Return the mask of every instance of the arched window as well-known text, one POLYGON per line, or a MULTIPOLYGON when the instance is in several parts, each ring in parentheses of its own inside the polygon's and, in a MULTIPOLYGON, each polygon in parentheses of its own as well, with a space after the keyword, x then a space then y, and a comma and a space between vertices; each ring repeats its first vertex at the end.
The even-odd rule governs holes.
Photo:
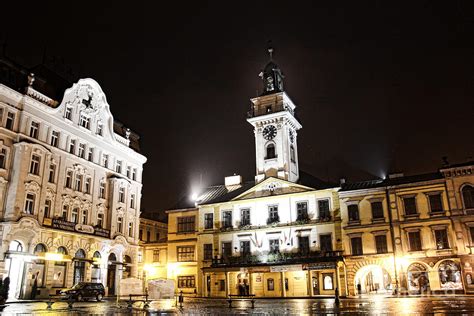
MULTIPOLYGON (((55 261, 54 265, 53 276, 53 287, 63 287, 65 286, 66 266, 66 262, 62 261, 55 261)), ((62 246, 59 246, 56 252, 60 254, 67 255, 68 253, 66 248, 62 246)))
POLYGON ((452 289, 450 290, 462 289, 461 272, 459 263, 455 262, 451 260, 444 260, 439 266, 439 274, 441 289, 452 289))
POLYGON ((127 255, 124 255, 124 265, 123 278, 127 278, 131 277, 131 272, 132 266, 131 268, 132 261, 131 257, 127 255))
POLYGON ((14 251, 21 252, 23 251, 23 247, 21 243, 19 241, 15 240, 13 240, 10 244, 9 249, 10 251, 14 251))
MULTIPOLYGON (((33 277, 36 281, 37 286, 39 287, 43 287, 44 286, 45 266, 45 261, 43 260, 35 260, 34 263, 31 268, 33 277)), ((41 243, 40 243, 35 246, 34 250, 34 254, 37 255, 46 253, 47 250, 45 245, 41 243)))
POLYGON ((267 145, 266 150, 266 159, 271 159, 276 158, 275 145, 271 143, 272 144, 267 145))
POLYGON ((466 209, 473 209, 474 207, 474 187, 470 185, 466 185, 462 190, 462 196, 464 203, 465 210, 466 209))
POLYGON ((419 263, 412 263, 408 268, 408 287, 409 291, 412 291, 416 293, 425 293, 430 289, 428 273, 425 266, 419 263))
POLYGON ((74 264, 74 275, 73 273, 74 279, 74 284, 84 281, 85 277, 85 261, 80 259, 84 259, 86 258, 86 254, 84 250, 80 249, 75 253, 74 264))
POLYGON ((93 263, 91 271, 91 281, 95 283, 101 283, 101 270, 100 266, 101 260, 100 261, 101 256, 100 252, 96 251, 95 251, 93 255, 94 260, 93 263))

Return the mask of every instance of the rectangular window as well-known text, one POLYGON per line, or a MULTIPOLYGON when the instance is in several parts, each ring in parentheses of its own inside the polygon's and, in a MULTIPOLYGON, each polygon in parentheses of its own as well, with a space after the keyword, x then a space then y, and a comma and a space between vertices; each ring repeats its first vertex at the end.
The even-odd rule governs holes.
POLYGON ((405 215, 415 215, 417 214, 416 199, 415 197, 406 197, 404 198, 403 199, 404 208, 405 212, 405 215))
POLYGON ((351 247, 352 255, 362 255, 363 253, 362 242, 362 238, 360 237, 354 237, 352 238, 351 239, 351 247))
POLYGON ((0 151, 0 167, 1 169, 5 169, 6 163, 7 152, 5 148, 2 148, 0 151))
POLYGON ((104 214, 100 213, 97 216, 97 226, 101 228, 103 228, 104 216, 104 214))
POLYGON ((156 249, 154 249, 153 252, 153 262, 160 262, 160 250, 156 249))
POLYGON ((35 195, 33 194, 28 193, 26 196, 24 212, 28 214, 29 214, 33 215, 34 211, 35 201, 35 195))
POLYGON ((420 251, 422 250, 422 246, 421 241, 420 231, 416 231, 412 232, 409 232, 408 235, 409 241, 410 251, 420 251))
POLYGON ((94 149, 95 148, 89 148, 88 155, 88 161, 92 161, 91 162, 93 161, 94 149))
POLYGON ((473 226, 469 227, 469 228, 471 239, 471 245, 474 245, 474 226, 473 226))
POLYGON ((226 290, 225 287, 225 280, 219 280, 219 291, 221 291, 221 292, 226 290))
POLYGON ((268 207, 269 212, 269 216, 267 222, 267 224, 277 223, 280 221, 278 211, 278 207, 277 205, 273 205, 268 207))
POLYGON ((40 165, 41 157, 37 155, 32 155, 31 163, 30 164, 30 168, 29 172, 32 174, 37 175, 39 175, 39 171, 40 165))
POLYGON ((179 233, 190 232, 194 232, 195 230, 195 216, 187 216, 185 217, 178 217, 178 223, 177 232, 179 233))
POLYGON ((117 220, 117 231, 120 233, 124 232, 123 231, 123 219, 122 217, 118 217, 117 220))
POLYGON ((85 209, 82 210, 82 214, 81 218, 82 216, 81 222, 82 224, 87 225, 88 221, 88 211, 85 209))
POLYGON ((10 130, 13 130, 14 126, 15 114, 11 112, 8 112, 7 116, 6 123, 5 127, 10 130))
POLYGON ((134 208, 133 209, 135 208, 135 194, 131 194, 130 199, 130 208, 134 208))
POLYGON ((280 245, 279 239, 270 239, 269 242, 269 252, 274 254, 279 253, 280 249, 279 248, 279 243, 280 245))
POLYGON ((349 222, 355 222, 359 221, 359 209, 357 204, 350 204, 352 205, 348 205, 348 208, 349 222))
POLYGON ((178 288, 195 288, 195 276, 178 276, 178 288))
POLYGON ((148 230, 147 229, 146 236, 146 241, 150 242, 151 240, 151 232, 148 230))
POLYGON ((108 166, 108 156, 107 154, 103 154, 102 157, 102 165, 107 168, 108 166))
POLYGON ((195 250, 194 246, 178 246, 177 249, 177 259, 179 262, 194 261, 194 254, 195 250))
POLYGON ((44 217, 46 218, 50 218, 51 216, 51 200, 47 199, 45 202, 44 211, 44 217))
POLYGON ((233 227, 232 222, 232 211, 224 211, 223 214, 223 228, 231 228, 233 227))
POLYGON ((129 178, 130 178, 131 174, 131 167, 129 166, 127 166, 126 171, 126 177, 129 178))
POLYGON ((81 115, 80 118, 80 126, 84 127, 85 128, 90 129, 90 118, 84 115, 81 115))
POLYGON ((101 181, 103 182, 100 182, 99 191, 99 198, 100 198, 104 199, 105 197, 106 186, 105 182, 101 181))
POLYGON ((430 193, 429 198, 430 209, 432 213, 441 212, 443 212, 442 199, 441 194, 431 194, 430 193))
POLYGON ((79 209, 77 208, 73 208, 72 212, 71 213, 71 221, 75 223, 78 223, 79 215, 79 209))
POLYGON ((86 152, 85 148, 85 144, 80 143, 79 145, 78 154, 79 157, 84 159, 85 157, 85 152, 86 152))
POLYGON ((299 221, 305 221, 309 220, 308 211, 308 203, 306 202, 298 202, 296 205, 297 212, 297 216, 296 220, 299 221))
POLYGON ((70 205, 64 205, 63 208, 61 218, 62 216, 62 220, 66 221, 68 220, 69 206, 70 205))
POLYGON ((59 139, 59 132, 55 131, 52 131, 51 138, 51 143, 50 141, 51 146, 56 147, 58 147, 59 139))
POLYGON ((325 235, 320 235, 320 250, 324 252, 327 252, 332 251, 333 247, 332 246, 332 238, 331 234, 323 234, 325 235))
POLYGON ((329 220, 330 218, 329 199, 326 199, 322 200, 318 200, 318 207, 319 215, 319 219, 324 221, 325 220, 329 220))
POLYGON ((309 237, 307 236, 301 237, 303 236, 299 236, 298 239, 298 250, 300 254, 308 254, 310 250, 309 241, 309 237))
POLYGON ((438 229, 434 231, 435 235, 436 247, 438 250, 445 249, 449 249, 449 244, 448 240, 447 229, 438 229))
POLYGON ((250 245, 250 241, 240 241, 240 255, 244 257, 246 257, 250 256, 251 252, 250 245))
POLYGON ((245 209, 241 209, 241 221, 240 225, 242 226, 246 226, 251 225, 250 218, 250 209, 246 208, 245 209))
POLYGON ((222 242, 222 258, 228 258, 232 256, 232 243, 230 242, 222 242))
POLYGON ((90 194, 91 192, 91 185, 92 179, 90 177, 86 177, 85 184, 85 193, 90 194))
POLYGON ((212 260, 213 252, 213 245, 211 244, 204 244, 204 260, 212 260))
POLYGON ((132 180, 136 181, 137 174, 137 170, 138 169, 134 168, 132 170, 132 180))
POLYGON ((381 201, 371 202, 372 214, 372 218, 375 219, 382 219, 384 218, 383 209, 383 205, 381 201))
POLYGON ((274 291, 275 289, 275 283, 273 278, 268 278, 267 281, 267 291, 274 291))
POLYGON ((77 191, 81 191, 82 189, 82 182, 83 176, 79 174, 77 174, 75 180, 75 185, 74 189, 77 191))
POLYGON ((377 253, 381 254, 383 253, 387 253, 388 251, 387 244, 387 240, 386 235, 376 235, 375 237, 376 249, 377 253))
POLYGON ((3 120, 4 108, 0 108, 0 126, 3 122, 3 120))
POLYGON ((139 229, 139 240, 143 241, 143 230, 141 229, 139 229))
POLYGON ((128 236, 133 237, 134 233, 133 235, 133 223, 131 222, 129 222, 128 229, 128 236))
POLYGON ((157 232, 155 234, 155 240, 158 241, 160 240, 160 234, 161 233, 157 232))
POLYGON ((124 203, 125 197, 125 189, 124 187, 120 187, 119 189, 119 193, 118 200, 119 202, 124 203))
POLYGON ((100 121, 97 126, 97 135, 102 136, 103 134, 103 125, 100 121))
POLYGON ((213 213, 207 213, 205 214, 204 215, 204 229, 213 229, 213 213))
POLYGON ((117 173, 121 173, 122 171, 122 161, 116 161, 116 171, 117 173))
POLYGON ((38 138, 39 124, 38 122, 33 121, 31 122, 30 131, 30 137, 37 139, 38 138))
POLYGON ((72 183, 73 171, 69 170, 66 172, 65 187, 68 188, 72 188, 72 183))
POLYGON ((76 141, 72 139, 70 140, 69 153, 74 154, 75 154, 75 149, 76 141))
POLYGON ((50 183, 55 183, 56 166, 55 164, 50 164, 49 174, 48 181, 50 183))
POLYGON ((65 118, 69 120, 72 120, 72 107, 66 107, 65 112, 65 118))

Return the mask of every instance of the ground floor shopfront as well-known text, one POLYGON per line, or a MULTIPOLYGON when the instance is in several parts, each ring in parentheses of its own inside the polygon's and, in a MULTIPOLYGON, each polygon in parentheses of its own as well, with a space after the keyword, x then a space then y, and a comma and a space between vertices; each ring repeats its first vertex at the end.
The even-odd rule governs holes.
POLYGON ((225 297, 229 295, 242 294, 254 294, 258 297, 309 297, 322 295, 327 296, 334 296, 337 289, 343 296, 345 292, 345 283, 343 263, 329 262, 322 263, 313 263, 267 266, 222 268, 203 268, 203 296, 212 297, 225 297))
POLYGON ((454 256, 420 257, 413 258, 408 256, 395 257, 392 254, 388 255, 383 255, 359 257, 346 257, 346 261, 348 291, 351 296, 363 294, 389 294, 396 293, 409 295, 412 294, 433 294, 470 293, 474 292, 474 286, 472 281, 471 256, 460 257, 454 256))
POLYGON ((120 280, 136 276, 137 272, 136 265, 138 253, 138 247, 130 244, 121 236, 111 239, 92 235, 77 233, 50 228, 41 227, 35 218, 21 218, 17 223, 1 223, 0 228, 1 251, 0 272, 3 279, 10 277, 9 299, 26 299, 46 297, 50 294, 55 294, 62 288, 69 287, 81 281, 103 283, 107 294, 114 295, 120 291, 120 280))

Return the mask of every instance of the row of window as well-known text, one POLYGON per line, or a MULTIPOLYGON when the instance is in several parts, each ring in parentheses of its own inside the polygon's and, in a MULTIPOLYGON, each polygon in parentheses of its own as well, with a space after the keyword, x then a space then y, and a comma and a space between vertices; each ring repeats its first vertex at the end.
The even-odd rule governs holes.
MULTIPOLYGON (((298 252, 303 255, 310 253, 310 240, 309 236, 299 236, 297 239, 298 252)), ((332 234, 319 234, 320 244, 320 251, 327 252, 333 250, 332 243, 332 234)), ((245 257, 251 255, 251 244, 250 240, 239 240, 240 252, 240 256, 245 257)), ((280 246, 282 242, 279 238, 268 239, 269 253, 272 254, 276 254, 280 253, 280 246)), ((227 258, 232 256, 232 242, 221 242, 221 254, 223 258, 227 258)), ((203 256, 204 260, 211 260, 213 256, 213 244, 203 244, 203 256)))
MULTIPOLYGON (((72 154, 76 155, 81 158, 93 162, 94 158, 94 147, 89 147, 84 143, 77 142, 77 139, 70 139, 69 142, 68 152, 72 154)), ((29 136, 33 138, 38 139, 39 135, 40 124, 39 122, 31 121, 30 127, 29 136)), ((54 147, 59 147, 60 136, 60 132, 53 130, 50 137, 50 145, 54 147)), ((126 177, 136 181, 137 177, 137 168, 132 168, 132 166, 127 166, 125 173, 126 177)), ((102 154, 101 165, 106 168, 110 168, 110 159, 108 154, 102 154)), ((123 162, 119 160, 116 160, 115 165, 115 172, 122 174, 123 170, 123 162)), ((88 124, 88 120, 84 117, 84 121, 81 117, 81 126, 86 127, 88 124), (86 126, 82 125, 83 121, 86 126)), ((99 124, 97 133, 101 136, 102 130, 102 124, 99 124)))
MULTIPOLYGON (((67 170, 65 180, 65 187, 77 191, 83 192, 87 194, 91 194, 92 186, 92 178, 78 173, 74 176, 73 170, 67 170)), ((41 159, 41 155, 33 154, 31 159, 29 173, 35 175, 39 175, 40 169, 41 159)), ((48 177, 48 182, 55 183, 56 173, 56 165, 51 162, 48 177)), ((102 180, 99 185, 99 198, 106 199, 106 183, 102 180)), ((125 203, 125 188, 120 186, 118 196, 118 202, 125 203)), ((135 208, 136 196, 133 192, 130 196, 130 208, 135 208)))
MULTIPOLYGON (((143 233, 143 229, 140 229, 139 232, 139 238, 141 241, 150 242, 151 240, 151 231, 149 230, 146 231, 146 239, 144 239, 143 233)), ((160 239, 160 234, 161 233, 157 232, 155 234, 155 241, 159 241, 160 239)))
MULTIPOLYGON (((430 211, 431 213, 438 214, 442 213, 444 210, 442 202, 442 196, 440 192, 435 194, 429 194, 428 196, 430 211)), ((404 212, 405 216, 414 216, 418 215, 416 200, 416 196, 411 196, 409 197, 404 197, 403 200, 404 212)), ((372 220, 383 220, 384 218, 383 204, 382 201, 371 201, 372 220)), ((348 213, 349 223, 360 222, 360 213, 358 204, 348 204, 348 213)))
MULTIPOLYGON (((296 221, 309 221, 310 218, 308 212, 308 202, 297 202, 296 205, 297 214, 296 221)), ((323 200, 318 200, 319 220, 326 220, 330 219, 329 199, 325 199, 323 200)), ((267 224, 271 224, 280 222, 280 219, 278 209, 278 205, 269 205, 268 208, 268 215, 267 224)), ((247 226, 252 225, 250 213, 250 208, 244 208, 240 210, 240 222, 239 226, 247 226)), ((222 211, 222 228, 233 228, 233 221, 232 217, 233 211, 222 211)), ((214 221, 213 213, 205 213, 204 216, 204 229, 213 229, 214 225, 213 221, 214 221)))
MULTIPOLYGON (((277 158, 275 146, 273 143, 269 143, 266 147, 266 153, 265 160, 277 158)), ((291 162, 296 163, 295 150, 293 145, 291 145, 290 148, 290 158, 291 162)))

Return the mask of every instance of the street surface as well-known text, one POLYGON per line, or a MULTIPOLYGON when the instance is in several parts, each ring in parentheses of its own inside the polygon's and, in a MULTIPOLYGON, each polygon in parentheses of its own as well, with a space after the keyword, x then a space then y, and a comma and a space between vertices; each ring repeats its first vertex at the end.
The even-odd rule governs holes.
POLYGON ((250 302, 233 302, 234 308, 229 309, 227 302, 223 299, 186 298, 182 308, 174 307, 175 301, 167 301, 153 302, 148 310, 144 310, 142 303, 136 303, 133 309, 129 311, 125 302, 120 302, 119 307, 114 300, 108 300, 101 302, 81 302, 74 304, 73 309, 68 309, 66 302, 59 302, 54 304, 52 310, 46 310, 46 303, 40 302, 31 302, 11 303, 3 310, 2 315, 130 315, 368 315, 419 315, 426 314, 445 315, 449 314, 468 315, 474 315, 474 297, 460 296, 450 296, 438 297, 434 296, 416 297, 380 297, 342 299, 338 308, 335 304, 334 299, 257 299, 252 310, 250 302))

